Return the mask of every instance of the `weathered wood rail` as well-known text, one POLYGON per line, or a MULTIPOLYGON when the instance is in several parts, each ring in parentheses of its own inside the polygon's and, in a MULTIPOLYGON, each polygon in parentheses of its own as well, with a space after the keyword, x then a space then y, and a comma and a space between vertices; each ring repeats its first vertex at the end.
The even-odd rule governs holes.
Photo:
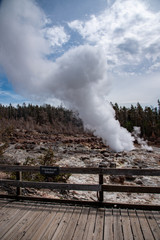
MULTIPOLYGON (((22 172, 32 172, 30 173, 40 172, 40 167, 36 166, 32 166, 10 165, 0 165, 0 171, 9 172, 16 172, 17 179, 15 180, 0 179, 0 186, 12 186, 17 187, 17 196, 21 197, 21 189, 26 187, 30 188, 47 189, 69 190, 84 191, 96 191, 98 198, 98 203, 104 203, 104 192, 118 192, 141 193, 151 193, 160 194, 160 187, 142 186, 133 186, 113 184, 107 185, 103 184, 103 175, 134 176, 160 176, 160 169, 126 169, 108 168, 100 166, 99 168, 86 168, 66 167, 68 168, 63 167, 59 167, 59 174, 69 173, 72 174, 99 174, 99 183, 95 184, 70 184, 66 183, 48 182, 35 182, 23 181, 22 176, 22 172)), ((53 167, 47 167, 52 169, 53 167)), ((160 206, 155 206, 159 208, 160 206)))

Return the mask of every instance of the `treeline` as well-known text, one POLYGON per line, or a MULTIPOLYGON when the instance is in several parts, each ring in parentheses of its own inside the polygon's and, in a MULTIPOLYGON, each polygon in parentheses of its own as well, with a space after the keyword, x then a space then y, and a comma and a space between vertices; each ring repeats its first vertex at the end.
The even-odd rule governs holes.
POLYGON ((27 129, 43 131, 51 131, 54 133, 74 133, 83 132, 83 123, 81 119, 79 118, 78 113, 71 110, 66 109, 62 106, 56 107, 50 106, 52 105, 47 105, 41 106, 29 104, 27 105, 24 103, 22 106, 18 105, 15 107, 10 104, 9 106, 5 106, 1 104, 0 105, 0 119, 1 127, 7 125, 15 127, 22 129, 22 128, 27 129))
MULTIPOLYGON (((47 104, 43 106, 34 105, 30 104, 26 105, 25 102, 22 106, 18 105, 15 107, 11 105, 7 106, 0 104, 0 133, 7 127, 11 128, 15 128, 31 130, 36 130, 40 132, 65 133, 64 134, 84 133, 84 129, 82 120, 79 117, 78 113, 67 109, 62 106, 56 107, 47 104)), ((120 106, 116 103, 112 105, 115 111, 116 117, 119 120, 120 124, 130 132, 132 132, 134 126, 139 126, 141 129, 141 137, 153 141, 156 139, 160 138, 160 102, 158 99, 158 107, 148 107, 143 108, 138 102, 136 106, 131 105, 130 108, 120 106)))
POLYGON ((126 128, 129 132, 132 132, 134 126, 139 126, 141 129, 141 137, 152 141, 160 137, 160 102, 158 99, 158 106, 156 107, 147 107, 143 108, 138 102, 136 106, 131 105, 131 107, 129 108, 123 107, 119 107, 117 103, 113 104, 112 105, 115 111, 116 115, 116 119, 118 119, 121 125, 122 126, 126 128))

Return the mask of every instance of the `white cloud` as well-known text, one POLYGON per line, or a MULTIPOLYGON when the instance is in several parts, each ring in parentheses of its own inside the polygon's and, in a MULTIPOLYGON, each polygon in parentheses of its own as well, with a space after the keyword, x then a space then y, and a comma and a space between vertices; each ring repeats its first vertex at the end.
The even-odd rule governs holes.
POLYGON ((156 70, 160 70, 160 61, 158 61, 150 67, 149 72, 155 71, 156 70))
MULTIPOLYGON (((67 24, 72 29, 79 32, 80 35, 89 43, 101 46, 105 52, 109 63, 113 64, 109 67, 119 71, 124 71, 124 66, 127 65, 143 64, 145 59, 151 61, 151 65, 155 63, 160 55, 160 35, 159 31, 160 17, 160 12, 151 12, 143 2, 138 0, 131 1, 129 0, 118 0, 108 9, 107 9, 98 16, 92 15, 88 21, 82 21, 76 20, 67 24)), ((137 70, 135 68, 135 73, 137 70)))
POLYGON ((70 38, 71 37, 67 34, 66 33, 63 26, 58 26, 60 27, 55 26, 53 27, 52 27, 45 29, 46 35, 46 36, 50 42, 50 45, 53 47, 57 46, 61 46, 67 42, 68 42, 68 41, 70 38))

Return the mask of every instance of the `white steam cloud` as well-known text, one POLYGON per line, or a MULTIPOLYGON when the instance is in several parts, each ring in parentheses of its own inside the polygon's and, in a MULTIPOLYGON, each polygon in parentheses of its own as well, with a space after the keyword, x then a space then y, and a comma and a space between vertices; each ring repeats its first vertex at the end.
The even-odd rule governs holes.
MULTIPOLYGON (((133 143, 134 139, 126 129, 122 128, 117 120, 115 120, 115 113, 111 105, 104 99, 110 87, 107 75, 106 59, 101 49, 86 45, 73 48, 60 57, 54 63, 46 58, 51 51, 50 44, 45 35, 44 27, 45 16, 34 2, 30 0, 15 0, 13 1, 2 1, 0 9, 0 63, 8 77, 18 91, 23 94, 29 96, 38 96, 46 100, 51 97, 56 98, 64 102, 66 106, 78 110, 82 119, 87 126, 94 130, 96 135, 101 136, 110 146, 115 151, 131 150, 134 148, 133 143)), ((59 41, 63 43, 63 40, 59 41)))
POLYGON ((140 138, 141 131, 140 127, 134 126, 133 134, 138 143, 139 144, 140 144, 142 149, 144 149, 148 151, 153 151, 153 148, 150 146, 148 146, 147 141, 146 141, 142 138, 140 138))

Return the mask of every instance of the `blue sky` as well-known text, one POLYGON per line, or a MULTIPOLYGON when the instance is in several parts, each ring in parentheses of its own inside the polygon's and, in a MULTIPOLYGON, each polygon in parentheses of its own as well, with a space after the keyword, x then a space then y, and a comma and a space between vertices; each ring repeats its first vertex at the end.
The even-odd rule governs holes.
POLYGON ((156 105, 160 95, 160 33, 159 29, 160 25, 160 0, 83 0, 79 1, 75 0, 11 0, 2 0, 0 6, 0 103, 5 104, 15 104, 26 102, 39 103, 43 104, 44 102, 55 104, 63 103, 69 106, 75 101, 69 88, 71 84, 77 86, 73 88, 80 100, 79 83, 81 80, 82 98, 85 91, 86 81, 90 80, 89 88, 95 87, 100 89, 92 92, 92 96, 95 94, 103 95, 107 101, 117 102, 122 105, 130 106, 139 102, 143 105, 156 105), (99 57, 101 65, 97 69, 97 58, 93 63, 92 68, 86 59, 93 59, 95 54, 100 53, 99 57), (94 76, 85 70, 82 76, 86 79, 84 81, 77 77, 82 73, 79 70, 85 68, 91 71, 96 69, 94 76), (95 75, 97 75, 97 83, 99 78, 104 79, 101 86, 92 84, 95 75), (77 63, 79 58, 83 61, 86 51, 88 55, 85 59, 85 64, 79 61, 79 69, 77 63), (65 70, 70 67, 70 71, 65 70))

